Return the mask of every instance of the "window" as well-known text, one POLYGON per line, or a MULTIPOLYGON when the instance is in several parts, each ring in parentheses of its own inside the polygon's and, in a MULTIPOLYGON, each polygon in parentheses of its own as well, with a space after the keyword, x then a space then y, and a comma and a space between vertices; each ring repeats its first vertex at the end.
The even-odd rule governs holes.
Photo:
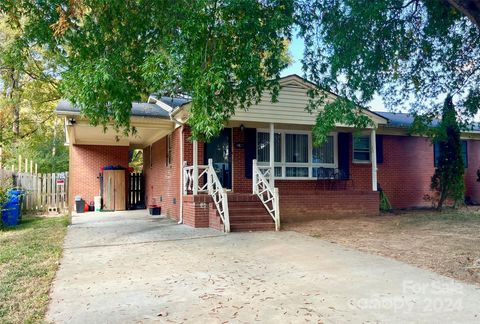
MULTIPOLYGON (((323 168, 327 167, 330 165, 335 165, 335 140, 334 136, 328 136, 325 141, 322 145, 317 147, 313 147, 312 152, 312 163, 314 167, 312 170, 312 176, 316 178, 319 176, 319 172, 325 173, 325 170, 323 168)), ((331 170, 333 174, 333 167, 331 170)))
MULTIPOLYGON (((337 138, 336 134, 328 136, 324 144, 319 147, 312 147, 311 132, 302 131, 279 131, 277 130, 275 134, 275 145, 274 152, 275 156, 274 167, 275 178, 309 178, 316 177, 318 167, 337 168, 337 138)), ((265 131, 257 131, 257 160, 259 165, 269 165, 270 158, 269 132, 265 131)))
MULTIPOLYGON (((465 168, 468 168, 468 145, 466 140, 461 140, 461 152, 465 168)), ((434 143, 434 166, 437 167, 438 165, 438 161, 440 153, 440 147, 439 143, 434 143)))
MULTIPOLYGON (((257 160, 259 163, 259 165, 268 165, 270 161, 270 147, 269 143, 270 139, 270 134, 263 132, 257 132, 257 160)), ((280 133, 274 133, 274 146, 275 144, 274 151, 275 154, 274 159, 275 165, 281 165, 281 160, 282 152, 281 137, 282 137, 280 133)), ((281 177, 282 173, 282 169, 281 166, 275 166, 274 171, 276 177, 281 177)))
POLYGON ((333 164, 334 162, 334 137, 332 136, 328 136, 326 140, 322 145, 318 147, 314 147, 312 151, 312 162, 315 163, 322 163, 333 164))
MULTIPOLYGON (((270 133, 259 132, 257 135, 257 162, 270 162, 270 145, 269 147, 270 133)), ((274 148, 275 154, 274 158, 275 162, 281 162, 281 133, 275 133, 274 136, 275 146, 274 148)))
POLYGON ((368 136, 354 136, 353 139, 353 161, 356 162, 370 162, 370 137, 368 136))

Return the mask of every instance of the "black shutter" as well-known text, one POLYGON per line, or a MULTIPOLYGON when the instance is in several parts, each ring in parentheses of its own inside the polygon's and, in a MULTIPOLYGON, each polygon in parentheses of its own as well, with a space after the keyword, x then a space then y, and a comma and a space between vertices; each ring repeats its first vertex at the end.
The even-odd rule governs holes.
POLYGON ((250 179, 252 179, 252 175, 253 159, 256 159, 256 129, 254 128, 245 128, 244 131, 244 138, 245 142, 244 145, 245 155, 244 153, 245 159, 245 178, 250 179))
POLYGON ((376 135, 376 153, 377 163, 383 163, 383 135, 376 135))
POLYGON ((438 166, 438 162, 440 154, 440 144, 437 142, 435 142, 433 146, 434 150, 434 167, 436 168, 438 166))
POLYGON ((466 140, 461 140, 461 151, 464 164, 464 168, 468 168, 468 145, 466 140))
POLYGON ((349 152, 351 144, 350 143, 350 133, 338 133, 338 158, 339 168, 343 173, 348 180, 350 178, 349 171, 350 160, 349 157, 349 152))

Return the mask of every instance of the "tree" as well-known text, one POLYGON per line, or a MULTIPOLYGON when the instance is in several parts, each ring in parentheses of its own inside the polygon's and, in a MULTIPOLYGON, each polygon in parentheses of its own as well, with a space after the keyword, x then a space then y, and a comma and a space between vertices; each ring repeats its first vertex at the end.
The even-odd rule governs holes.
POLYGON ((190 123, 194 137, 211 137, 217 134, 238 106, 245 109, 260 100, 263 90, 272 91, 274 101, 279 88, 277 80, 286 63, 283 53, 294 28, 298 28, 306 46, 303 62, 304 74, 323 89, 332 90, 341 97, 330 103, 322 90, 310 92, 312 99, 307 109, 313 113, 321 107, 314 133, 317 143, 339 122, 365 128, 370 122, 358 107, 365 106, 378 92, 390 107, 410 109, 415 115, 423 115, 430 119, 440 116, 442 104, 438 98, 450 93, 460 114, 462 127, 468 124, 477 112, 480 100, 480 41, 476 0, 379 0, 375 1, 339 0, 239 0, 161 1, 45 0, 41 1, 5 1, 0 4, 0 10, 7 14, 11 23, 23 22, 24 26, 23 43, 40 45, 54 55, 56 64, 61 68, 61 95, 79 106, 94 125, 113 123, 129 132, 130 102, 144 99, 149 92, 184 93, 192 96, 190 123))
MULTIPOLYGON (((466 1, 410 0, 406 1, 390 0, 365 1, 349 0, 306 0, 298 2, 297 21, 300 27, 300 34, 305 40, 306 47, 303 60, 303 68, 308 78, 319 84, 323 88, 331 89, 341 95, 342 99, 327 104, 324 111, 320 112, 316 129, 319 137, 331 130, 335 122, 345 120, 347 116, 353 124, 361 126, 362 122, 346 107, 345 98, 352 103, 351 107, 367 105, 378 92, 389 109, 408 110, 415 116, 422 116, 428 121, 441 116, 442 98, 448 94, 452 94, 462 128, 468 126, 478 111, 480 99, 480 35, 478 26, 474 24, 461 12, 449 3, 466 1)), ((326 104, 322 99, 312 102, 312 107, 326 104)))
POLYGON ((40 46, 25 41, 25 22, 10 23, 6 16, 0 14, 0 144, 2 148, 2 163, 7 166, 11 164, 17 165, 17 159, 19 154, 38 163, 38 172, 48 172, 63 171, 68 168, 68 152, 63 143, 63 127, 56 120, 54 109, 56 103, 60 97, 56 67, 49 52, 40 46))
POLYGON ((153 1, 149 0, 115 1, 92 0, 88 1, 48 0, 35 2, 25 1, 16 2, 7 1, 0 4, 0 10, 8 14, 11 22, 25 21, 25 43, 40 44, 56 55, 56 62, 61 68, 62 96, 81 107, 83 112, 94 125, 107 125, 112 120, 117 127, 130 131, 129 122, 131 102, 140 100, 151 92, 174 93, 185 93, 192 96, 190 123, 194 137, 204 137, 209 138, 218 133, 237 107, 247 109, 251 104, 259 101, 264 90, 277 94, 279 73, 286 65, 284 54, 293 26, 294 0, 242 0, 230 1, 210 0, 188 1, 153 1))
POLYGON ((441 209, 447 199, 453 200, 455 206, 464 200, 464 163, 462 157, 460 137, 460 128, 457 122, 455 109, 452 101, 452 97, 449 94, 445 100, 442 115, 442 119, 436 131, 436 135, 433 142, 439 146, 438 155, 437 166, 431 181, 431 189, 436 191, 438 195, 437 209, 441 209))

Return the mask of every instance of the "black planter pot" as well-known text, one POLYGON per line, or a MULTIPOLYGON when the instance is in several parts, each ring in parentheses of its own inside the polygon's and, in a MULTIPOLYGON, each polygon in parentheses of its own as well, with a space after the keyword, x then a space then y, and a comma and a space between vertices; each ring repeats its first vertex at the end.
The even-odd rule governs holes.
POLYGON ((149 206, 149 214, 152 215, 161 215, 161 207, 159 206, 149 206))

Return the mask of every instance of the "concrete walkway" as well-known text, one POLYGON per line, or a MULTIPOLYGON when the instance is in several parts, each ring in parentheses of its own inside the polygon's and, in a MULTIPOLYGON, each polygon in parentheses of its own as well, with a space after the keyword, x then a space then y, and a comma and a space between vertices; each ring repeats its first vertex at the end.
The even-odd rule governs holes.
POLYGON ((90 214, 74 217, 66 238, 64 256, 51 293, 52 299, 46 319, 58 323, 141 323, 148 322, 175 323, 241 323, 262 322, 267 323, 338 322, 393 322, 404 323, 445 322, 468 323, 480 322, 480 287, 464 284, 393 260, 367 254, 292 232, 234 233, 227 235, 208 229, 193 229, 166 219, 150 217, 143 212, 90 214))

